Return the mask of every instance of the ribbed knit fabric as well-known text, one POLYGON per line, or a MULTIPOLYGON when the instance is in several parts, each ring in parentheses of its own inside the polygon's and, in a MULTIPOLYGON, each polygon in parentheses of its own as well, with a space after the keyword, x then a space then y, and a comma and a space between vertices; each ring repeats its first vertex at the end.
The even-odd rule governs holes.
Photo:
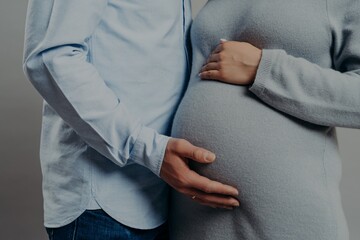
POLYGON ((342 208, 339 187, 341 176, 341 161, 338 151, 335 126, 360 128, 360 2, 356 0, 259 0, 255 1, 235 0, 210 0, 194 20, 191 32, 193 48, 193 67, 188 89, 175 117, 172 136, 188 139, 194 144, 208 149, 216 153, 217 161, 209 165, 191 164, 193 169, 209 178, 233 185, 239 189, 240 208, 231 211, 205 207, 178 193, 172 192, 170 231, 172 240, 311 240, 348 240, 348 230, 342 208), (264 50, 254 84, 250 86, 240 86, 211 81, 200 80, 197 74, 211 52, 221 39, 248 42, 264 50))

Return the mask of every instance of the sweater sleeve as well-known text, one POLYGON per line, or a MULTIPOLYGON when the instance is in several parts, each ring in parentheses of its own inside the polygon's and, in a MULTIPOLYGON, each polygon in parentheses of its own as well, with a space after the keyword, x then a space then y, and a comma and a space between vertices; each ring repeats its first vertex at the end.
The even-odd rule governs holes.
POLYGON ((328 5, 328 15, 331 28, 332 44, 332 56, 333 68, 323 68, 302 58, 297 58, 287 54, 284 50, 278 49, 264 49, 263 53, 254 83, 248 88, 263 101, 273 107, 281 111, 303 120, 316 124, 327 126, 334 126, 356 128, 360 128, 360 14, 360 2, 356 0, 351 0, 343 2, 336 0, 329 0, 328 5), (339 11, 345 7, 346 11, 339 11))
POLYGON ((90 146, 119 166, 124 166, 131 160, 148 168, 159 176, 162 160, 168 137, 159 134, 153 129, 142 125, 141 121, 130 114, 123 102, 107 85, 104 80, 90 60, 91 44, 91 36, 100 22, 107 6, 107 0, 29 0, 25 41, 24 70, 28 78, 45 100, 76 133, 90 146))

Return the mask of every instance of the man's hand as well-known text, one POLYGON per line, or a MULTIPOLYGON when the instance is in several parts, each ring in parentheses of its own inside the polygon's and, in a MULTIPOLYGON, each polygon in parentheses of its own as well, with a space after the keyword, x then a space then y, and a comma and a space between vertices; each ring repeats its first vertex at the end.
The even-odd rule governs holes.
POLYGON ((255 78, 258 67, 261 59, 262 51, 250 44, 245 42, 241 42, 221 40, 221 42, 211 54, 205 64, 202 68, 199 74, 201 79, 212 80, 216 80, 232 84, 243 85, 247 85, 252 84, 255 78))
POLYGON ((179 192, 184 194, 201 204, 216 208, 221 208, 232 209, 240 205, 238 201, 235 197, 238 195, 238 190, 233 187, 211 180, 200 175, 190 169, 188 165, 188 159, 191 159, 200 163, 209 164, 215 160, 215 154, 212 153, 202 148, 196 147, 186 140, 182 139, 171 138, 168 142, 162 166, 160 173, 160 177, 176 190, 179 192))

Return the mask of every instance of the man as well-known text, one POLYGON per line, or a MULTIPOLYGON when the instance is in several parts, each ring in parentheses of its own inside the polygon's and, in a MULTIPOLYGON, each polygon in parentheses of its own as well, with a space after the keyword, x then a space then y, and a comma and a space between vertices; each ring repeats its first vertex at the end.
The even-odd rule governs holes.
POLYGON ((186 80, 189 69, 189 57, 186 50, 187 32, 191 19, 189 0, 156 0, 152 1, 124 0, 29 0, 25 42, 24 69, 29 79, 44 99, 40 156, 43 175, 43 186, 45 223, 50 239, 153 239, 162 231, 167 215, 167 205, 168 187, 159 177, 179 191, 207 206, 228 208, 238 204, 234 197, 238 194, 236 189, 200 176, 188 168, 186 158, 205 163, 211 162, 216 158, 214 154, 206 150, 192 145, 187 141, 168 137, 174 113, 186 86, 186 80))

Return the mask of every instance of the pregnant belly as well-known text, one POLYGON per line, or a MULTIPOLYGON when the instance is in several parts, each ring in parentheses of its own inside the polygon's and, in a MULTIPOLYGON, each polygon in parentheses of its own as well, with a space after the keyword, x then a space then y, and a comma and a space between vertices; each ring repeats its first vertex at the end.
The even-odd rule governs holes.
POLYGON ((307 221, 315 218, 323 220, 326 225, 329 211, 326 204, 328 196, 324 171, 323 160, 326 127, 310 124, 281 113, 261 102, 244 87, 209 81, 198 81, 190 86, 176 114, 173 125, 172 136, 189 140, 193 144, 213 151, 217 156, 216 162, 207 165, 191 163, 191 168, 205 176, 237 187, 240 192, 240 201, 242 205, 255 215, 259 212, 259 220, 265 214, 271 219, 270 215, 279 216, 309 216, 302 218, 307 221))

